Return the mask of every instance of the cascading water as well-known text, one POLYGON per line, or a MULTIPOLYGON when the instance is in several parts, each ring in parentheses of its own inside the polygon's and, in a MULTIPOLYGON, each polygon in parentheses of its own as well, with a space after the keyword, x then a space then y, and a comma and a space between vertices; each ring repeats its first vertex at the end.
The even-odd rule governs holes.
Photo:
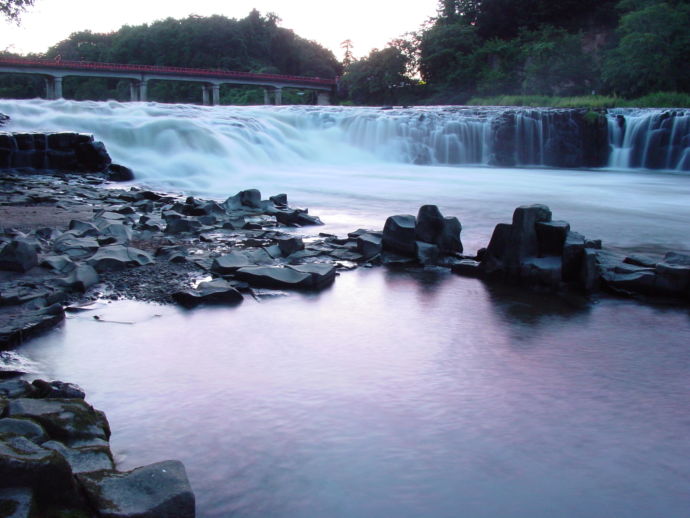
POLYGON ((686 171, 690 170, 690 111, 686 110, 615 109, 611 109, 608 116, 610 152, 609 167, 616 169, 641 168, 686 171))

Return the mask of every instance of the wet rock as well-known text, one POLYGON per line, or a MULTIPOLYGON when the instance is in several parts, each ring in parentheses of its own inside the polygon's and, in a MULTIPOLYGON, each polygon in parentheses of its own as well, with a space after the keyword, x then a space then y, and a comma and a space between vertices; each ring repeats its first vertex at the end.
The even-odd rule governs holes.
POLYGON ((22 343, 26 340, 42 332, 55 326, 64 320, 65 315, 61 304, 56 303, 48 307, 37 311, 29 312, 25 312, 16 316, 12 321, 0 327, 0 349, 14 346, 22 343))
POLYGON ((133 171, 128 167, 117 164, 111 164, 107 167, 106 174, 108 180, 115 182, 122 182, 131 181, 135 179, 133 171))
POLYGON ((78 477, 86 491, 88 499, 101 518, 193 518, 195 514, 195 499, 183 465, 178 461, 165 461, 122 473, 112 472, 81 473, 78 477))
POLYGON ((296 209, 289 209, 287 210, 280 210, 275 213, 276 220, 281 223, 287 226, 302 226, 323 225, 323 222, 318 217, 309 215, 306 210, 296 209))
POLYGON ((297 236, 284 236, 276 238, 277 244, 280 249, 282 255, 286 257, 297 251, 304 249, 304 243, 301 237, 297 236))
POLYGON ((387 218, 383 229, 382 242, 383 249, 407 255, 416 256, 416 220, 414 215, 396 215, 387 218))
POLYGON ((365 233, 356 237, 357 251, 366 260, 370 259, 381 253, 382 249, 382 236, 370 233, 365 233))
POLYGON ((77 237, 96 237, 99 233, 99 229, 95 225, 91 223, 78 220, 71 220, 68 227, 72 234, 77 237))
POLYGON ((565 282, 573 282, 578 279, 582 268, 582 264, 585 246, 584 247, 585 240, 584 236, 576 232, 568 231, 563 245, 562 260, 562 277, 565 282))
POLYGON ((98 250, 99 246, 98 242, 92 238, 80 238, 70 233, 64 233, 54 242, 53 249, 56 253, 66 255, 71 259, 83 259, 92 255, 98 250))
POLYGON ((72 271, 76 268, 76 264, 66 255, 51 255, 43 258, 40 263, 40 266, 47 268, 59 273, 68 273, 72 271))
POLYGON ((560 257, 551 256, 538 258, 534 257, 525 259, 521 264, 520 279, 521 281, 533 286, 556 287, 560 284, 562 278, 561 261, 560 257))
POLYGON ((442 229, 440 234, 436 242, 442 254, 463 253, 463 247, 460 236, 462 229, 460 221, 455 217, 444 217, 442 229))
POLYGON ((244 208, 253 208, 257 209, 261 207, 261 194, 259 190, 255 189, 250 189, 249 190, 239 191, 236 195, 228 197, 222 205, 228 211, 240 210, 244 208))
POLYGON ((288 199, 287 194, 282 193, 280 194, 269 197, 269 199, 276 207, 281 208, 286 208, 288 205, 288 199))
POLYGON ((471 277, 477 277, 481 276, 480 262, 475 260, 467 259, 463 259, 456 263, 452 264, 451 268, 452 272, 462 276, 471 277))
POLYGON ((5 514, 2 514, 3 518, 33 518, 36 514, 36 507, 34 500, 33 491, 29 488, 19 488, 15 487, 11 488, 0 489, 0 509, 5 514))
POLYGON ((32 382, 32 385, 36 388, 35 397, 44 398, 77 399, 84 399, 85 393, 80 387, 74 384, 60 381, 48 381, 37 379, 32 382))
POLYGON ((484 254, 481 263, 481 267, 484 273, 491 276, 497 275, 503 273, 512 231, 512 225, 503 223, 496 225, 489 243, 484 254))
POLYGON ((668 263, 664 261, 656 264, 655 271, 656 276, 654 290, 660 295, 682 297, 686 295, 690 286, 690 262, 688 265, 668 263))
POLYGON ((667 252, 664 257, 664 262, 668 264, 673 265, 690 266, 690 254, 683 253, 677 252, 667 252))
POLYGON ((222 279, 218 279, 213 281, 202 283, 196 289, 182 290, 171 295, 175 302, 186 307, 193 307, 202 304, 236 304, 243 301, 243 297, 241 293, 231 285, 222 279))
POLYGON ((154 260, 149 253, 136 248, 119 245, 112 245, 100 249, 88 262, 97 272, 116 271, 131 267, 143 266, 153 263, 154 260))
POLYGON ((35 245, 25 239, 18 238, 0 246, 0 270, 5 270, 18 272, 22 273, 26 272, 38 264, 38 256, 35 245))
POLYGON ((538 221, 535 226, 538 244, 538 254, 540 257, 549 256, 562 256, 567 235, 570 230, 570 224, 564 221, 538 221))
POLYGON ((211 268, 212 271, 219 274, 231 274, 241 268, 253 265, 244 253, 236 251, 234 251, 214 259, 211 268))
POLYGON ((419 209, 416 221, 416 240, 428 243, 436 243, 442 231, 444 223, 442 214, 436 205, 424 205, 419 209))
POLYGON ((13 437, 15 436, 24 437, 34 443, 39 445, 50 439, 43 427, 28 418, 22 418, 18 419, 12 418, 2 418, 0 421, 0 440, 6 437, 13 437))
POLYGON ((39 399, 19 398, 10 401, 8 409, 8 416, 15 418, 29 418, 39 423, 51 437, 66 443, 70 441, 95 439, 108 440, 110 436, 110 429, 105 415, 89 405, 82 399, 39 399))
POLYGON ((432 265, 437 264, 440 255, 440 251, 437 245, 420 241, 417 241, 416 246, 416 256, 417 260, 420 264, 427 265, 432 265))
POLYGON ((108 223, 101 228, 98 238, 98 241, 101 246, 113 244, 128 245, 132 238, 132 230, 128 227, 120 223, 108 223))
POLYGON ((16 380, 6 380, 0 381, 0 395, 10 399, 22 397, 32 397, 35 393, 35 387, 27 381, 14 379, 16 380))
POLYGON ((109 450, 106 446, 96 446, 77 448, 71 448, 58 441, 48 441, 41 444, 44 448, 58 452, 68 463, 73 473, 75 474, 105 470, 113 470, 115 466, 109 450))
POLYGON ((54 451, 35 444, 25 437, 5 437, 0 443, 0 487, 24 487, 32 489, 38 500, 46 504, 61 505, 72 507, 80 507, 81 499, 70 466, 63 456, 54 451))
POLYGON ((521 261, 526 258, 534 257, 538 256, 539 251, 536 227, 537 223, 551 221, 551 211, 546 205, 534 204, 536 205, 522 206, 515 209, 513 216, 512 228, 506 253, 506 257, 507 261, 506 266, 509 271, 519 270, 521 261))
POLYGON ((640 271, 632 273, 619 274, 611 271, 607 271, 602 274, 602 279, 606 282, 606 286, 615 292, 619 292, 627 295, 636 293, 641 294, 650 295, 654 294, 655 278, 655 273, 648 271, 640 271))
POLYGON ((335 265, 323 263, 311 263, 301 265, 289 266, 287 267, 299 273, 307 273, 311 278, 308 288, 313 289, 321 289, 333 283, 336 275, 336 270, 335 265))
POLYGON ((580 274, 580 284, 585 293, 593 293, 598 291, 600 287, 600 280, 601 270, 599 266, 598 256, 595 250, 590 248, 585 248, 583 251, 580 274))
POLYGON ((625 263, 637 266, 652 268, 656 266, 657 261, 647 256, 639 254, 633 254, 627 257, 622 261, 625 263))
POLYGON ((289 268, 270 266, 253 266, 239 269, 235 274, 236 278, 247 282, 252 286, 279 289, 287 288, 290 289, 306 289, 310 288, 313 282, 311 273, 305 273, 289 268))
POLYGON ((195 218, 181 217, 180 218, 168 219, 164 232, 168 234, 176 234, 188 232, 198 232, 203 226, 201 222, 195 218))
POLYGON ((80 264, 65 277, 58 280, 61 286, 81 292, 86 292, 91 287, 98 283, 100 279, 96 269, 90 265, 86 264, 80 264))

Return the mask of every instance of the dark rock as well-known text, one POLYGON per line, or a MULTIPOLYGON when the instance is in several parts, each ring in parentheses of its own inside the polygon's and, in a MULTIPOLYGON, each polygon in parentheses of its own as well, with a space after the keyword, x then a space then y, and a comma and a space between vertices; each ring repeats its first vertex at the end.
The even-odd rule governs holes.
POLYGON ((117 164, 110 164, 107 168, 106 172, 108 180, 115 182, 122 182, 131 181, 135 179, 133 171, 128 167, 117 164))
POLYGON ((91 265, 80 264, 66 277, 58 280, 59 284, 64 287, 82 292, 86 292, 91 287, 98 283, 100 279, 96 270, 91 265))
POLYGON ((76 158, 80 169, 84 171, 97 172, 104 171, 111 163, 111 159, 103 143, 91 140, 77 144, 74 147, 76 158))
POLYGON ((288 205, 288 199, 287 194, 282 193, 280 194, 269 197, 269 200, 277 207, 282 208, 286 208, 288 205))
POLYGON ((549 256, 562 256, 566 238, 570 230, 570 224, 564 221, 541 221, 536 223, 535 229, 537 234, 538 248, 538 254, 540 257, 549 256))
POLYGON ((28 418, 2 418, 0 421, 0 438, 17 436, 26 438, 32 442, 39 445, 50 439, 43 427, 28 418))
POLYGON ((94 446, 78 448, 67 447, 63 443, 56 441, 47 441, 41 445, 47 449, 52 450, 57 452, 65 458, 70 466, 73 473, 75 474, 100 471, 105 470, 113 470, 115 467, 111 454, 107 446, 94 446))
POLYGON ((40 263, 40 266, 48 268, 56 272, 63 273, 68 273, 72 271, 76 268, 76 264, 66 255, 53 255, 51 256, 47 256, 42 259, 40 263))
POLYGON ((536 228, 536 224, 540 222, 547 222, 551 221, 551 211, 546 205, 534 204, 536 205, 522 206, 516 208, 514 212, 511 233, 508 246, 506 251, 507 267, 508 271, 519 269, 519 266, 523 259, 533 257, 537 257, 539 251, 536 228))
POLYGON ((624 260, 625 263, 637 266, 652 268, 656 266, 657 261, 649 257, 643 255, 637 254, 633 254, 626 257, 624 260))
POLYGON ((416 237, 416 218, 412 215, 397 215, 387 218, 383 230, 382 243, 383 249, 412 256, 416 256, 416 248, 417 244, 416 237))
POLYGON ((178 218, 171 218, 167 220, 167 225, 164 231, 169 234, 176 234, 186 232, 198 232, 203 226, 201 222, 194 218, 186 218, 180 217, 178 218))
POLYGON ((416 257, 418 262, 424 265, 432 265, 437 264, 439 259, 440 253, 439 249, 437 245, 420 241, 417 241, 416 246, 416 257))
POLYGON ((38 500, 46 505, 64 505, 70 507, 80 507, 81 501, 77 487, 69 465, 63 456, 52 450, 44 448, 23 437, 6 437, 0 443, 0 487, 24 487, 32 489, 38 500))
POLYGON ((83 259, 92 255, 98 250, 99 246, 98 242, 94 239, 90 238, 80 238, 68 232, 61 235, 53 244, 53 250, 59 254, 65 254, 71 259, 83 259))
POLYGON ((333 283, 336 275, 336 269, 334 265, 322 263, 311 263, 302 265, 288 266, 292 270, 310 275, 311 279, 310 285, 308 287, 311 289, 321 289, 333 283))
POLYGON ((116 271, 131 267, 142 266, 155 262, 149 253, 136 248, 119 245, 112 245, 100 249, 88 262, 97 272, 116 271))
POLYGON ((202 283, 195 289, 186 290, 174 293, 172 297, 175 302, 186 307, 193 307, 200 304, 236 304, 243 301, 243 297, 241 293, 231 285, 222 279, 216 279, 216 280, 202 283))
POLYGON ((60 381, 53 381, 49 382, 44 380, 37 379, 32 382, 32 385, 36 388, 35 397, 44 398, 78 399, 85 399, 85 392, 77 385, 60 381))
POLYGON ((664 257, 664 262, 671 265, 690 266, 690 254, 677 252, 667 252, 664 257))
POLYGON ((89 405, 82 399, 39 399, 20 398, 9 401, 8 416, 15 418, 28 418, 41 424, 50 436, 63 442, 74 441, 84 439, 97 439, 108 440, 110 436, 110 429, 105 415, 89 405))
POLYGON ((0 382, 0 395, 12 399, 20 397, 32 397, 35 393, 35 386, 24 380, 4 380, 0 382))
POLYGON ((37 311, 24 313, 17 316, 8 324, 0 328, 0 349, 6 348, 20 344, 26 340, 42 332, 55 326, 64 320, 65 316, 64 311, 61 304, 56 303, 48 307, 37 311))
POLYGON ((165 461, 122 473, 110 472, 83 473, 77 476, 86 491, 88 500, 102 518, 193 518, 195 514, 195 499, 183 465, 178 461, 165 461))
POLYGON ((72 234, 77 237, 96 237, 99 233, 99 229, 95 225, 91 223, 78 220, 71 220, 68 227, 72 234))
POLYGON ((682 297, 686 295, 690 286, 690 262, 688 265, 678 264, 674 264, 664 261, 657 264, 655 270, 656 275, 655 282, 655 292, 661 295, 666 295, 678 297, 682 297))
POLYGON ((98 240, 101 245, 115 244, 128 245, 132 238, 132 232, 130 228, 120 223, 108 223, 100 228, 100 233, 98 240))
POLYGON ((473 260, 465 259, 453 264, 451 267, 452 272, 462 276, 471 277, 480 277, 482 272, 481 273, 480 262, 473 260))
POLYGON ((596 250, 589 248, 585 248, 583 252, 580 274, 580 284, 585 292, 586 293, 593 293, 598 291, 600 286, 601 272, 599 265, 596 250))
POLYGON ((455 217, 444 217, 442 229, 437 239, 436 243, 439 247, 440 251, 445 254, 459 253, 463 253, 463 247, 460 236, 462 229, 460 221, 455 217))
POLYGON ((284 236, 276 238, 276 240, 278 245, 282 254, 282 255, 286 257, 295 252, 304 249, 304 244, 302 238, 298 236, 284 236))
POLYGON ((436 205, 424 205, 419 209, 416 221, 416 240, 428 243, 437 243, 444 225, 443 217, 440 211, 436 205))
POLYGON ((294 269, 271 266, 253 266, 239 269, 235 274, 236 278, 247 282, 252 286, 279 289, 285 288, 298 289, 306 289, 310 288, 313 282, 311 273, 300 272, 294 269))
POLYGON ((606 286, 613 291, 625 294, 639 294, 650 295, 654 294, 655 280, 655 276, 654 272, 646 271, 639 271, 639 272, 624 274, 619 274, 612 272, 605 272, 602 277, 606 283, 606 286))
POLYGON ((511 234, 513 225, 502 223, 496 225, 489 243, 483 256, 481 263, 481 268, 483 272, 489 275, 493 275, 503 271, 511 234))
POLYGON ((212 271, 219 274, 231 274, 241 268, 253 265, 244 253, 235 251, 233 251, 227 254, 214 259, 211 268, 212 271))
POLYGON ((532 286, 540 286, 552 288, 557 288, 562 280, 561 257, 550 256, 541 258, 532 257, 524 260, 521 264, 520 281, 532 286))
POLYGON ((275 213, 276 220, 281 223, 287 226, 302 226, 321 225, 323 224, 318 217, 309 215, 307 211, 299 209, 289 210, 280 210, 275 213))
POLYGON ((370 233, 364 233, 356 237, 357 251, 366 260, 370 259, 381 253, 382 249, 382 237, 378 235, 370 233))
POLYGON ((585 242, 585 248, 588 248, 597 250, 601 250, 602 248, 602 241, 599 239, 591 240, 593 239, 586 239, 585 242))
POLYGON ((26 272, 38 264, 38 255, 35 246, 30 242, 24 239, 18 238, 11 241, 5 244, 0 247, 0 270, 8 270, 22 273, 26 272))
POLYGON ((15 488, 10 488, 0 489, 0 509, 5 514, 2 514, 3 518, 31 518, 36 516, 36 506, 34 500, 33 491, 29 488, 15 488))
POLYGON ((257 209, 261 207, 261 194, 259 190, 255 189, 250 189, 248 190, 240 191, 235 195, 230 197, 222 204, 226 211, 230 211, 239 210, 245 208, 255 208, 257 209))
POLYGON ((582 235, 576 232, 568 231, 563 245, 562 262, 562 273, 564 282, 575 282, 580 276, 585 246, 584 248, 585 239, 582 235))

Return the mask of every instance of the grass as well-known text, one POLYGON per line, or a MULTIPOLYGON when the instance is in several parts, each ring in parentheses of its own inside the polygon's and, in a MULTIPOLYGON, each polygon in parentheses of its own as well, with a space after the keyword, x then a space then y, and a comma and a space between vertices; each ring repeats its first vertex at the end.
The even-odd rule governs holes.
POLYGON ((473 106, 515 106, 538 107, 577 108, 600 109, 604 108, 625 107, 672 108, 679 108, 690 107, 690 94, 673 92, 659 92, 646 95, 640 98, 629 100, 617 97, 595 95, 574 97, 560 97, 529 95, 508 95, 489 97, 473 97, 466 104, 473 106))

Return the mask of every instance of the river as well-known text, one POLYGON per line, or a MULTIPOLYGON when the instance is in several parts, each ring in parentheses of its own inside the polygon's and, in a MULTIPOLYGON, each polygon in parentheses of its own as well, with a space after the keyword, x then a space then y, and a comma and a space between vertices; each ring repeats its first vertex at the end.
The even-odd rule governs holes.
MULTIPOLYGON (((690 312, 686 309, 644 306, 636 302, 607 299, 594 302, 500 288, 432 269, 403 273, 379 268, 342 272, 333 287, 319 294, 291 294, 246 301, 238 308, 207 308, 191 311, 132 302, 109 303, 70 317, 64 326, 18 349, 33 363, 37 375, 76 382, 86 390, 90 402, 107 413, 113 429, 112 446, 122 469, 174 457, 186 464, 201 517, 565 517, 685 518, 690 507, 690 414, 688 407, 690 364, 690 312)), ((265 196, 286 191, 292 205, 307 206, 328 224, 318 229, 342 234, 358 227, 380 228, 390 213, 415 213, 420 204, 433 203, 462 221, 464 247, 471 252, 486 244, 495 223, 509 221, 515 205, 544 202, 575 230, 616 249, 657 253, 671 249, 690 250, 690 175, 681 169, 646 170, 623 167, 620 151, 609 168, 561 170, 528 163, 516 168, 489 167, 487 150, 472 135, 486 135, 486 114, 461 123, 446 108, 387 113, 381 110, 301 107, 267 108, 198 107, 148 104, 0 101, 0 111, 13 117, 8 131, 77 130, 96 134, 117 162, 133 167, 139 182, 156 188, 222 198, 246 188, 259 187, 265 196), (466 145, 465 163, 449 164, 446 150, 431 126, 415 127, 421 113, 450 120, 466 145), (434 153, 426 165, 413 165, 421 142, 434 153)))

